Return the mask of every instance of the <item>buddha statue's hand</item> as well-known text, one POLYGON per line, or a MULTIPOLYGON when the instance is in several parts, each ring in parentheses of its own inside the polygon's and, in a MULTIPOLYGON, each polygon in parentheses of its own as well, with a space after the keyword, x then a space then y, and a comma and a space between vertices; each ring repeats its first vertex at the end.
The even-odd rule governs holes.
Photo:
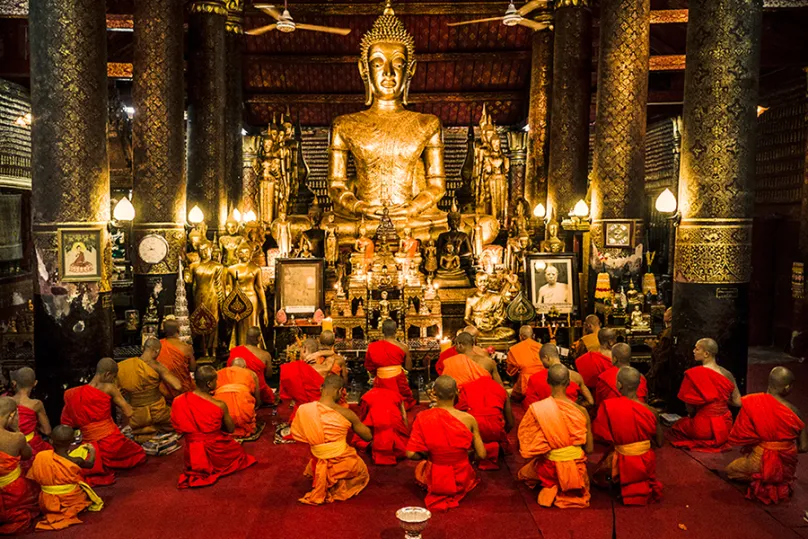
POLYGON ((389 209, 389 214, 391 218, 405 218, 412 217, 416 216, 419 212, 410 204, 400 204, 389 209))

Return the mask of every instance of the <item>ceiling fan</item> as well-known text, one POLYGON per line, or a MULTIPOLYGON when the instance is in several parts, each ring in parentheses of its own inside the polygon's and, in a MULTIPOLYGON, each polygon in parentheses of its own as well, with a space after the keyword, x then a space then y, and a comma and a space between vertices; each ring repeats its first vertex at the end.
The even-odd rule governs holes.
POLYGON ((524 17, 539 7, 548 5, 548 0, 534 0, 528 2, 518 10, 515 6, 513 1, 510 2, 504 16, 449 23, 446 25, 451 27, 492 21, 501 20, 504 25, 509 27, 518 25, 537 30, 552 29, 552 25, 548 22, 538 22, 524 17))
POLYGON ((302 23, 295 23, 287 7, 287 3, 285 0, 283 12, 280 12, 274 5, 268 4, 254 4, 254 7, 275 19, 276 23, 244 31, 247 35, 257 36, 276 29, 285 33, 291 33, 298 29, 342 35, 348 35, 351 31, 351 29, 314 25, 302 23))

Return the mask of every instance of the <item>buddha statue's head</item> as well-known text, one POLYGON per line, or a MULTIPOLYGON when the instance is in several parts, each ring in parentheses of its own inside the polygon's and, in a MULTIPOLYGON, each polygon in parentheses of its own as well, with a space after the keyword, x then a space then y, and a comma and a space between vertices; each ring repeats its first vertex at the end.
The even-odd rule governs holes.
POLYGON ((207 261, 211 260, 212 256, 212 248, 211 244, 207 241, 199 242, 198 250, 200 257, 201 261, 207 261))
POLYGON ((483 272, 476 273, 475 281, 475 285, 479 292, 485 292, 488 287, 489 277, 487 273, 483 272))
POLYGON ((382 101, 400 101, 406 105, 410 82, 415 72, 416 65, 414 39, 394 13, 388 2, 383 15, 378 18, 371 29, 363 37, 360 47, 359 71, 365 85, 366 97, 366 105, 371 105, 375 99, 382 101))
POLYGON ((232 218, 228 218, 225 224, 225 229, 228 235, 232 236, 236 235, 239 229, 239 224, 236 220, 232 218))
POLYGON ((250 246, 244 243, 238 250, 237 255, 239 262, 246 263, 251 258, 252 254, 252 250, 250 246))

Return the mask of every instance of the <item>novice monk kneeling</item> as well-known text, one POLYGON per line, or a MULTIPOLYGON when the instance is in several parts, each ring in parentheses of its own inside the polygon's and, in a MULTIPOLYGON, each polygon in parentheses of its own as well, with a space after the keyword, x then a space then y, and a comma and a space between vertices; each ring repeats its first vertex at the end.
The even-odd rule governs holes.
POLYGON ((348 445, 346 438, 351 429, 363 440, 369 442, 373 439, 370 429, 361 422, 354 412, 338 404, 343 388, 343 380, 339 375, 329 374, 324 380, 319 401, 306 403, 299 407, 291 427, 291 433, 296 441, 309 444, 312 456, 303 475, 312 479, 312 489, 298 500, 304 504, 315 505, 346 500, 356 495, 366 487, 369 481, 369 474, 366 466, 353 447, 348 445))
POLYGON ((443 375, 452 377, 460 388, 466 383, 476 380, 482 377, 492 377, 498 384, 503 385, 495 362, 486 354, 478 352, 475 344, 474 338, 470 333, 462 332, 456 338, 456 347, 458 354, 444 361, 443 375))
POLYGON ((770 372, 767 392, 743 396, 741 410, 729 435, 729 444, 743 447, 745 455, 733 461, 725 468, 730 479, 749 483, 747 498, 756 499, 765 504, 775 504, 789 499, 793 490, 798 453, 808 452, 808 433, 798 411, 785 397, 791 392, 795 378, 791 371, 783 367, 776 367, 770 372))
POLYGON ((460 388, 457 405, 457 409, 471 414, 478 423, 479 431, 485 446, 487 458, 479 462, 479 470, 499 470, 498 459, 501 452, 506 452, 510 446, 506 435, 514 427, 514 420, 510 400, 505 388, 487 376, 465 384, 460 388))
POLYGON ((81 469, 92 469, 96 456, 93 445, 82 446, 77 450, 68 452, 74 439, 73 429, 65 425, 59 425, 53 429, 51 437, 54 449, 41 452, 36 457, 27 477, 39 484, 41 488, 39 504, 45 519, 37 523, 36 530, 58 530, 83 522, 76 517, 84 510, 99 511, 103 508, 103 502, 88 484, 82 481, 81 469))
POLYGON ((602 402, 592 426, 595 437, 613 445, 613 449, 605 455, 592 479, 606 483, 609 477, 613 483, 620 484, 623 503, 627 505, 646 505, 661 499, 662 485, 656 478, 656 456, 651 447, 652 441, 658 448, 663 444, 664 437, 656 412, 646 404, 638 395, 638 390, 641 384, 641 374, 634 368, 627 366, 619 370, 615 381, 622 397, 606 399, 602 402))
POLYGON ((235 438, 244 438, 253 435, 256 430, 256 410, 260 405, 260 388, 257 375, 247 367, 245 360, 241 358, 237 358, 232 361, 232 366, 224 368, 218 371, 216 389, 213 396, 217 399, 225 403, 235 426, 233 433, 235 438))
MULTIPOLYGON (((539 353, 543 369, 531 376, 528 382, 526 396, 522 404, 525 409, 535 402, 551 397, 552 389, 547 380, 547 370, 554 365, 561 364, 558 348, 555 344, 545 343, 541 348, 539 353)), ((570 382, 565 394, 573 401, 588 407, 593 405, 593 398, 581 375, 575 371, 569 370, 570 382)))
MULTIPOLYGON (((608 399, 621 397, 621 392, 617 385, 617 377, 618 373, 622 368, 631 366, 631 347, 625 343, 616 343, 612 349, 612 358, 613 366, 599 375, 596 384, 596 390, 595 395, 596 401, 599 405, 608 399)), ((645 377, 640 374, 640 380, 637 392, 637 396, 641 401, 645 402, 648 395, 647 383, 645 377)))
POLYGON ((589 416, 586 409, 569 399, 565 392, 570 382, 569 369, 558 363, 548 369, 548 382, 552 389, 551 397, 532 404, 523 418, 518 430, 521 454, 524 459, 533 459, 519 470, 518 477, 532 487, 536 485, 541 486, 537 502, 543 507, 576 508, 588 507, 590 498, 589 481, 586 466, 586 454, 593 451, 593 441, 589 416))
POLYGON ((27 366, 14 371, 11 375, 12 388, 14 392, 12 397, 17 404, 17 408, 20 432, 24 435, 33 452, 32 457, 20 462, 24 472, 29 469, 33 461, 33 457, 40 451, 52 449, 51 445, 44 441, 41 435, 49 436, 51 432, 51 427, 42 402, 37 399, 32 399, 30 395, 37 383, 35 371, 27 366))
POLYGON ((352 442, 355 447, 362 449, 370 447, 373 461, 377 465, 388 465, 393 466, 397 464, 397 460, 405 458, 406 446, 409 435, 407 415, 403 399, 398 391, 381 388, 373 388, 361 397, 359 419, 373 431, 373 441, 372 445, 361 439, 358 435, 354 435, 352 442))
POLYGON ((407 447, 407 457, 412 460, 421 460, 415 471, 416 482, 427 489, 425 501, 427 508, 432 511, 444 512, 451 508, 458 507, 459 502, 480 482, 469 460, 469 450, 473 449, 478 459, 482 460, 487 457, 486 449, 479 432, 478 423, 472 415, 457 410, 454 405, 458 392, 457 385, 454 379, 443 374, 436 379, 433 389, 436 403, 433 408, 420 412, 416 417, 407 447))
POLYGON ((22 474, 20 465, 21 459, 31 458, 32 450, 19 430, 16 401, 9 397, 0 397, 0 534, 5 535, 22 534, 32 530, 34 520, 40 513, 37 499, 39 487, 22 474))
POLYGON ((212 366, 199 366, 195 373, 196 390, 185 393, 175 399, 171 412, 171 421, 177 433, 185 434, 184 472, 180 474, 178 488, 199 487, 212 485, 221 477, 232 474, 248 467, 256 462, 255 458, 247 454, 241 445, 224 432, 233 433, 235 426, 224 402, 211 397, 217 386, 217 373, 212 366))

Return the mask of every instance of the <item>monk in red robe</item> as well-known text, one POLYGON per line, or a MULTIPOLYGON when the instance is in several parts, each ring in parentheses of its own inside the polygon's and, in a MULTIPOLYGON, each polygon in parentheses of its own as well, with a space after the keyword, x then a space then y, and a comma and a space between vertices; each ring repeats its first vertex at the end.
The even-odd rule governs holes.
POLYGON ((728 406, 741 406, 741 397, 733 376, 730 372, 717 364, 716 357, 718 350, 717 343, 711 339, 701 339, 696 344, 694 350, 694 359, 702 365, 687 370, 678 395, 679 399, 686 404, 689 416, 678 420, 672 427, 669 433, 671 444, 676 447, 706 452, 720 452, 729 450, 728 438, 732 425, 732 416, 728 406))
POLYGON ((588 507, 590 498, 589 480, 586 467, 586 453, 591 453, 594 445, 592 436, 590 419, 586 409, 566 397, 566 389, 570 382, 569 370, 559 363, 548 368, 548 381, 553 389, 551 397, 532 404, 523 418, 518 430, 521 457, 531 460, 518 471, 518 478, 532 487, 541 486, 537 501, 542 507, 577 508, 588 507))
POLYGON ((374 387, 388 389, 399 392, 403 399, 407 410, 413 408, 417 403, 409 386, 406 372, 412 369, 412 361, 409 349, 407 345, 397 340, 395 336, 397 328, 395 321, 386 318, 382 325, 383 339, 370 343, 365 356, 365 367, 374 379, 374 387))
POLYGON ((327 330, 321 332, 317 340, 319 344, 319 348, 316 352, 307 354, 304 360, 310 364, 330 364, 331 367, 327 374, 335 374, 342 377, 345 384, 348 382, 348 370, 347 363, 342 355, 338 354, 335 349, 336 337, 333 331, 327 330))
POLYGON ((304 404, 316 401, 320 398, 320 391, 326 375, 330 372, 332 365, 314 361, 309 362, 305 360, 319 351, 319 345, 315 339, 307 339, 303 344, 301 352, 301 360, 286 363, 280 366, 280 399, 292 401, 294 405, 288 421, 293 422, 297 409, 304 404))
MULTIPOLYGON (((526 410, 534 403, 551 396, 553 390, 548 382, 548 370, 551 366, 561 364, 558 348, 555 344, 548 343, 541 346, 540 359, 544 369, 530 377, 525 398, 522 404, 526 410)), ((570 383, 567 387, 566 394, 569 399, 586 407, 593 406, 593 398, 579 373, 569 370, 570 383)))
POLYGON ((241 358, 236 358, 232 363, 232 367, 226 367, 218 371, 217 378, 217 387, 212 397, 225 403, 235 426, 233 436, 237 438, 245 438, 253 435, 256 431, 256 408, 260 406, 260 393, 257 375, 246 367, 246 362, 241 358))
POLYGON ((373 441, 372 445, 361 439, 358 435, 354 435, 352 442, 354 446, 363 449, 370 449, 374 465, 396 465, 398 460, 405 458, 406 446, 409 435, 407 412, 402 398, 398 392, 382 388, 374 388, 364 394, 361 399, 359 416, 362 423, 369 427, 373 434, 373 441))
POLYGON ((487 354, 483 355, 475 353, 474 337, 470 334, 462 331, 457 337, 456 344, 458 355, 448 359, 444 364, 443 375, 452 377, 460 388, 467 383, 483 377, 490 377, 503 386, 496 364, 487 354))
POLYGON ((239 357, 244 359, 248 368, 257 375, 260 389, 261 402, 265 404, 273 404, 275 400, 274 392, 267 384, 266 380, 272 376, 272 359, 269 353, 261 349, 258 345, 262 340, 262 335, 259 327, 252 327, 247 330, 245 344, 235 347, 230 350, 230 355, 228 360, 227 367, 232 366, 232 360, 239 357))
POLYGON ((32 450, 19 428, 16 402, 11 397, 0 397, 0 535, 16 535, 32 531, 35 519, 40 513, 37 499, 39 492, 38 486, 23 475, 20 462, 31 457, 32 450))
POLYGON ((367 443, 374 439, 370 429, 361 422, 354 412, 338 404, 343 388, 343 381, 341 377, 331 374, 326 377, 322 387, 320 400, 308 403, 299 408, 292 425, 291 431, 295 440, 309 444, 312 456, 303 475, 312 479, 312 489, 298 500, 303 504, 316 505, 346 500, 356 495, 366 487, 369 481, 369 474, 365 463, 357 454, 355 449, 347 444, 347 434, 351 430, 367 443))
POLYGON ((756 499, 765 504, 775 504, 789 499, 792 494, 798 454, 808 452, 808 433, 798 411, 786 398, 793 388, 794 376, 787 368, 776 367, 770 372, 767 392, 748 395, 742 398, 742 406, 729 437, 729 444, 743 447, 744 456, 735 460, 725 468, 730 479, 749 483, 747 498, 756 499))
POLYGON ((598 339, 598 334, 601 328, 601 322, 597 315, 591 314, 584 319, 583 328, 583 334, 582 338, 574 342, 572 348, 572 357, 577 359, 588 352, 597 351, 600 349, 600 343, 598 339))
POLYGON ((42 435, 49 436, 51 432, 51 426, 42 402, 37 399, 32 399, 30 395, 37 383, 36 376, 34 370, 28 367, 24 367, 12 373, 11 378, 13 398, 17 404, 17 414, 20 432, 24 434, 25 438, 32 450, 32 457, 21 462, 22 471, 26 472, 30 467, 36 454, 41 451, 52 449, 51 445, 43 440, 42 435))
POLYGON ((652 441, 658 448, 663 444, 664 436, 656 412, 637 396, 642 375, 635 369, 627 365, 621 369, 617 375, 617 384, 621 393, 620 397, 607 399, 601 402, 597 416, 592 425, 594 436, 609 443, 613 446, 600 463, 597 470, 593 475, 593 480, 605 485, 609 479, 620 486, 622 499, 624 505, 644 505, 661 500, 662 485, 656 478, 656 456, 651 447, 652 441))
POLYGON ((436 401, 435 406, 419 413, 416 417, 407 447, 407 458, 420 461, 415 471, 416 482, 427 489, 425 501, 427 508, 431 511, 444 512, 451 508, 458 507, 459 502, 480 482, 469 460, 469 452, 472 448, 479 460, 484 460, 487 456, 476 419, 470 414, 457 410, 454 406, 458 393, 457 382, 452 378, 443 374, 435 380, 433 390, 436 401))
MULTIPOLYGON (((455 344, 441 353, 435 367, 437 374, 440 375, 444 374, 444 366, 446 360, 459 354, 459 353, 455 344)), ((473 326, 468 326, 457 332, 457 336, 461 333, 467 333, 472 336, 474 342, 473 353, 477 355, 486 356, 490 355, 485 350, 478 346, 477 347, 476 341, 479 335, 479 330, 473 326)))
POLYGON ((585 384, 594 395, 598 376, 605 371, 612 368, 611 350, 616 342, 616 334, 613 329, 605 328, 598 331, 598 340, 600 344, 599 350, 587 352, 580 357, 575 362, 575 367, 578 372, 583 378, 585 384))
POLYGON ((507 357, 507 374, 512 377, 515 377, 511 394, 511 398, 518 402, 525 398, 529 379, 532 375, 542 370, 543 366, 539 358, 539 351, 542 345, 533 339, 533 329, 530 325, 525 325, 520 328, 519 333, 520 342, 509 349, 507 357))
POLYGON ((507 433, 514 427, 514 420, 508 395, 505 389, 491 378, 483 377, 467 383, 460 388, 458 401, 456 408, 472 415, 478 423, 479 431, 486 450, 487 458, 479 462, 479 470, 499 470, 498 459, 501 452, 506 452, 509 448, 507 433))
POLYGON ((176 320, 166 320, 164 324, 165 338, 160 340, 161 348, 157 361, 167 368, 180 382, 182 387, 177 391, 165 382, 161 384, 160 389, 169 404, 177 395, 193 390, 194 384, 190 375, 196 368, 196 364, 193 347, 179 339, 179 325, 176 320))
POLYGON ((196 390, 188 392, 175 399, 171 412, 171 420, 176 432, 185 435, 184 470, 179 477, 178 488, 201 487, 212 485, 220 478, 237 472, 255 464, 256 459, 245 452, 242 446, 226 433, 234 433, 235 425, 224 402, 213 398, 217 385, 217 371, 210 366, 199 366, 195 373, 196 390))
POLYGON ((142 447, 124 436, 112 419, 111 412, 113 402, 120 410, 126 419, 132 416, 132 408, 124 399, 115 383, 118 372, 118 365, 110 358, 102 358, 97 365, 95 374, 88 384, 69 389, 64 394, 64 406, 61 416, 61 423, 81 431, 83 441, 93 446, 97 457, 92 468, 82 470, 82 474, 90 485, 96 486, 112 484, 115 480, 114 469, 129 469, 146 461, 146 455, 142 447))
MULTIPOLYGON (((613 367, 600 374, 596 383, 596 401, 599 405, 606 400, 612 398, 620 398, 622 394, 617 385, 617 376, 620 369, 631 366, 631 349, 629 345, 625 343, 617 343, 612 349, 612 355, 613 367)), ((645 403, 648 395, 647 383, 645 377, 641 375, 637 393, 638 398, 645 403)))

